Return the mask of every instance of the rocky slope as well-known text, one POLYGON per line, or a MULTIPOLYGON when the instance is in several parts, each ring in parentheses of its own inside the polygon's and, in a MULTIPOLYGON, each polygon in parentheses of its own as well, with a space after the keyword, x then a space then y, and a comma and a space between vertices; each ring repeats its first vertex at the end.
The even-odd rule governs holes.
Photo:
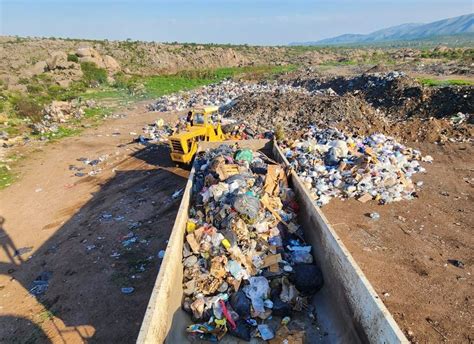
MULTIPOLYGON (((248 65, 260 65, 298 63, 303 59, 317 63, 334 58, 334 54, 329 52, 321 53, 317 51, 302 52, 301 54, 291 54, 286 48, 274 47, 253 47, 239 46, 231 47, 208 45, 191 45, 117 41, 92 41, 49 39, 28 39, 9 37, 0 37, 0 77, 6 84, 15 85, 20 85, 20 79, 27 78, 48 71, 58 71, 53 74, 64 74, 64 79, 74 79, 80 76, 78 65, 67 56, 75 55, 79 60, 72 58, 77 62, 95 62, 100 68, 105 68, 112 74, 120 70, 126 73, 147 75, 177 72, 183 70, 225 67, 234 67, 248 65)), ((58 76, 58 85, 61 85, 61 80, 58 76)))
MULTIPOLYGON (((100 67, 108 69, 109 75, 122 71, 127 74, 153 75, 195 69, 211 69, 221 67, 233 67, 251 65, 286 65, 291 64, 307 66, 341 64, 362 64, 371 66, 389 61, 403 64, 430 58, 449 58, 456 62, 456 66, 447 71, 436 72, 440 74, 451 74, 456 73, 459 60, 467 74, 472 73, 472 49, 458 48, 460 49, 438 48, 427 51, 416 49, 342 49, 287 47, 270 47, 184 44, 167 44, 151 42, 77 40, 65 39, 25 38, 0 36, 0 82, 12 89, 25 90, 25 83, 20 80, 49 71, 53 79, 60 87, 68 86, 69 80, 76 80, 82 77, 78 62, 94 62, 100 67)), ((434 61, 428 61, 422 65, 429 65, 434 61)))

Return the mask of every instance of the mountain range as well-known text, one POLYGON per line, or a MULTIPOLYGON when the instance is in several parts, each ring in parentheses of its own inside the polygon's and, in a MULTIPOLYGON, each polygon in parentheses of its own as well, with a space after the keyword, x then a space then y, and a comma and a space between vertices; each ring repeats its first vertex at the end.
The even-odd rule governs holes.
POLYGON ((305 46, 318 45, 346 45, 369 44, 394 41, 404 41, 417 40, 435 37, 446 36, 470 34, 474 34, 474 13, 441 20, 425 24, 419 23, 409 23, 378 30, 368 34, 347 34, 312 42, 300 42, 290 43, 290 45, 301 45, 305 46))

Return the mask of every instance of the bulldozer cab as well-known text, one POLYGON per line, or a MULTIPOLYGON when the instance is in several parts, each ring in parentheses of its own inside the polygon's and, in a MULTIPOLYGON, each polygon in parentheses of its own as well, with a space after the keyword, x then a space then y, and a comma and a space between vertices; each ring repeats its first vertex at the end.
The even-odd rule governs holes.
POLYGON ((193 110, 193 126, 198 126, 215 125, 218 120, 218 109, 220 109, 216 106, 211 106, 209 107, 197 108, 193 110))
POLYGON ((169 138, 171 153, 171 159, 176 162, 186 163, 187 164, 191 162, 197 150, 199 141, 206 141, 213 142, 225 140, 225 136, 222 131, 217 106, 209 107, 199 108, 193 109, 193 125, 188 124, 185 131, 179 133, 171 136, 169 138))

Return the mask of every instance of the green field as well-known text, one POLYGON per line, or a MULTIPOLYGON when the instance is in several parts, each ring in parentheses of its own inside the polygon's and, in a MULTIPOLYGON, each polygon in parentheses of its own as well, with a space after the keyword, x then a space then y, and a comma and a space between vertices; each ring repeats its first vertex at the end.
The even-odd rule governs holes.
POLYGON ((436 79, 428 78, 421 78, 417 79, 422 85, 430 87, 445 86, 473 86, 474 82, 469 80, 457 79, 440 80, 436 79))
MULTIPOLYGON (((183 71, 176 74, 147 76, 118 74, 114 76, 116 83, 108 85, 105 71, 90 64, 82 64, 84 76, 82 80, 74 82, 68 88, 62 88, 54 84, 50 77, 42 75, 21 81, 27 88, 27 93, 0 91, 0 111, 8 117, 0 122, 4 123, 0 128, 12 134, 22 133, 21 128, 41 120, 43 107, 55 100, 66 101, 74 99, 87 100, 94 100, 106 107, 117 107, 133 101, 155 98, 164 95, 184 90, 188 90, 220 81, 227 78, 240 78, 257 80, 264 79, 270 79, 281 73, 295 70, 296 66, 253 66, 183 71)), ((94 113, 89 113, 89 117, 104 117, 101 109, 94 113)))
POLYGON ((228 78, 237 78, 258 80, 265 79, 270 79, 279 74, 291 71, 296 70, 296 66, 291 65, 287 66, 257 66, 235 67, 183 71, 175 74, 166 75, 142 76, 134 76, 127 78, 123 78, 119 75, 116 85, 112 86, 106 86, 98 90, 91 89, 79 95, 86 99, 102 100, 103 99, 120 99, 124 101, 129 101, 141 99, 151 99, 176 92, 183 91, 218 82, 228 78), (143 88, 137 92, 138 85, 143 85, 143 88))

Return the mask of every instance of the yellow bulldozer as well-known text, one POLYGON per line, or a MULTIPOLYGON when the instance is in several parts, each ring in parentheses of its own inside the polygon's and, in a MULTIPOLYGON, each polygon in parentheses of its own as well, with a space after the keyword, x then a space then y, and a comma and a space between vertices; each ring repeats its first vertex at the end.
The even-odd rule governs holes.
POLYGON ((186 130, 170 136, 169 141, 171 152, 171 159, 176 162, 188 164, 191 162, 198 148, 198 143, 201 141, 216 142, 225 140, 225 136, 222 130, 220 120, 217 119, 218 109, 217 105, 212 107, 196 108, 192 110, 193 114, 193 124, 187 123, 186 130))

